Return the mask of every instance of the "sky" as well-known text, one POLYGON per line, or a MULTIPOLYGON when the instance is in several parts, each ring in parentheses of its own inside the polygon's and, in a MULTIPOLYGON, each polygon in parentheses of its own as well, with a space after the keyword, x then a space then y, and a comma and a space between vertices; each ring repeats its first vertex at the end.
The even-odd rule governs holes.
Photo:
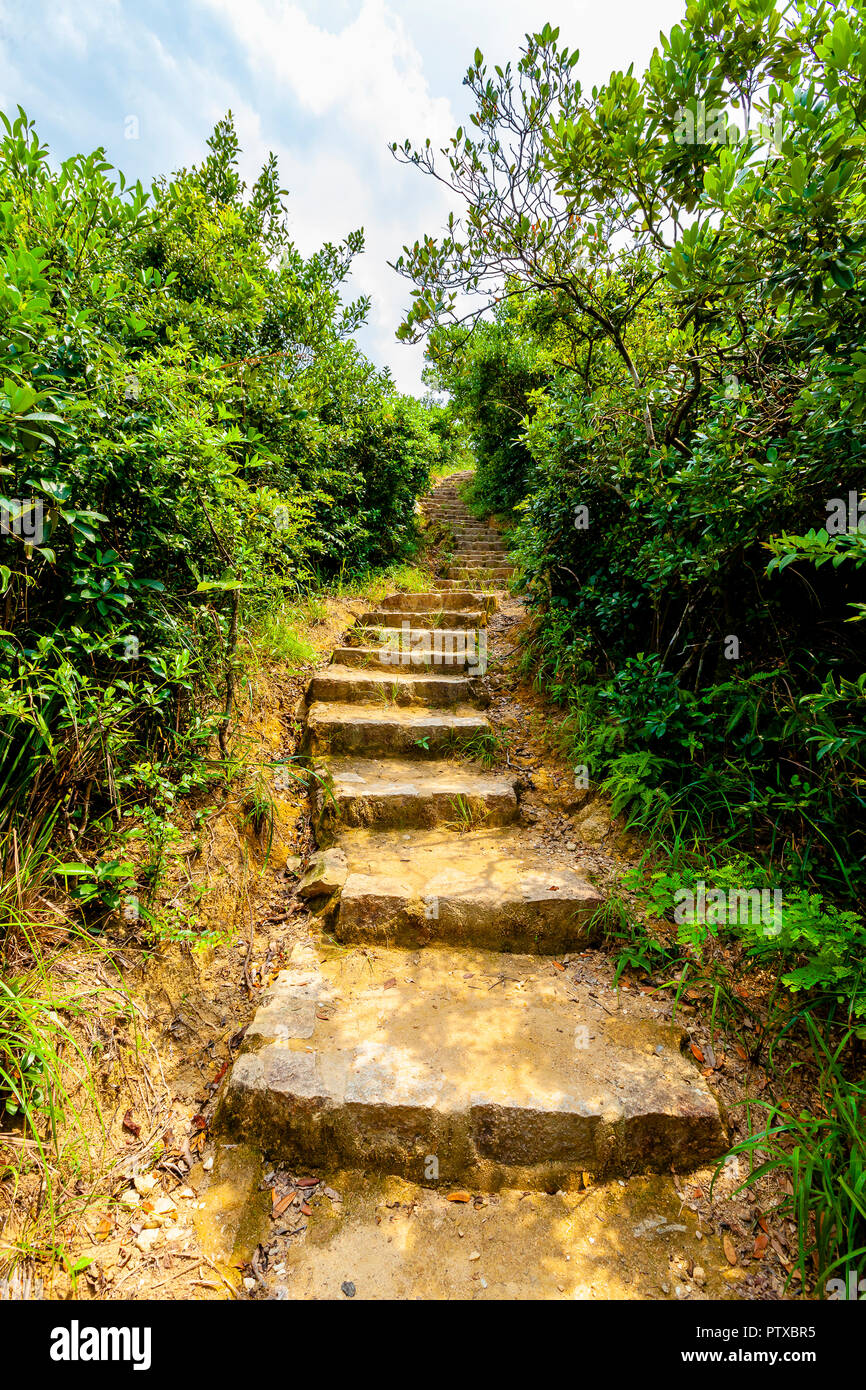
POLYGON ((371 315, 358 340, 378 366, 389 366, 400 389, 420 394, 423 348, 398 344, 394 335, 409 302, 409 286, 389 266, 405 244, 440 230, 448 211, 447 193, 419 171, 396 164, 387 146, 393 140, 446 142, 471 109, 463 78, 477 46, 491 65, 516 59, 525 31, 558 24, 563 44, 582 53, 578 74, 586 89, 633 62, 640 72, 659 39, 682 17, 686 0, 295 0, 0 0, 0 110, 25 109, 56 160, 103 146, 111 163, 142 182, 201 160, 212 126, 231 108, 243 152, 242 172, 251 183, 271 150, 278 156, 293 238, 304 255, 363 226, 367 249, 355 264, 349 293, 371 295, 371 315))

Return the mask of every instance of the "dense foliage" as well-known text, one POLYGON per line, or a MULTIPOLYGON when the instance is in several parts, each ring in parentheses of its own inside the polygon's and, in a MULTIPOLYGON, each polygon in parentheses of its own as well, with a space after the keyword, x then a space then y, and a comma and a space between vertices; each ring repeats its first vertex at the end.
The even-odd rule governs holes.
POLYGON ((50 818, 74 846, 87 821, 166 792, 166 777, 184 788, 184 761, 219 735, 224 748, 231 715, 235 650, 246 619, 281 596, 400 557, 415 543, 415 497, 450 446, 444 411, 398 394, 388 374, 375 369, 351 340, 369 305, 340 298, 354 257, 364 248, 360 231, 304 260, 288 237, 285 201, 273 156, 249 190, 238 175, 239 149, 230 116, 215 128, 203 163, 144 188, 127 185, 98 152, 53 166, 29 119, 20 111, 0 143, 0 234, 3 262, 0 319, 0 465, 4 527, 0 555, 4 618, 0 646, 0 813, 8 863, 50 818))

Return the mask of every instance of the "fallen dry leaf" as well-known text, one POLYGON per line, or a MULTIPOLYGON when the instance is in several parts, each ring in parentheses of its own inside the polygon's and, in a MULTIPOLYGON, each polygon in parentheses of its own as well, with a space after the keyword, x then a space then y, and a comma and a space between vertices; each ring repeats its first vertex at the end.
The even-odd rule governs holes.
POLYGON ((769 1236, 761 1231, 756 1237, 753 1252, 754 1257, 758 1259, 762 1258, 769 1244, 769 1236))
POLYGON ((108 1215, 104 1215, 98 1225, 95 1232, 95 1237, 97 1241, 105 1241, 112 1233, 114 1229, 114 1223, 108 1215))
POLYGON ((690 1043, 690 1049, 692 1054, 699 1063, 703 1063, 705 1059, 704 1054, 700 1047, 694 1043, 690 1043))
POLYGON ((725 1255, 729 1263, 733 1266, 738 1265, 738 1256, 732 1240, 728 1234, 725 1234, 723 1238, 723 1246, 725 1255))
POLYGON ((134 1121, 131 1108, 126 1111, 123 1118, 122 1125, 123 1130, 131 1134, 136 1138, 140 1137, 141 1126, 134 1121))

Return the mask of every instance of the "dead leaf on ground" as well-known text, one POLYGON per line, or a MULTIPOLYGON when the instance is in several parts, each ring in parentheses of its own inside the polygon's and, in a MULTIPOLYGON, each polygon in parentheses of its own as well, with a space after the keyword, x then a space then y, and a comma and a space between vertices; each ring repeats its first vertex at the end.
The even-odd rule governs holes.
POLYGON ((132 1109, 128 1108, 123 1118, 122 1125, 123 1130, 131 1134, 136 1138, 140 1137, 141 1129, 141 1125, 136 1123, 133 1117, 132 1109))
POLYGON ((95 1235, 96 1240, 102 1242, 109 1238, 115 1228, 115 1224, 109 1215, 104 1215, 96 1228, 95 1235))
POLYGON ((738 1256, 731 1237, 726 1233, 723 1238, 723 1245, 725 1256, 729 1263, 733 1266, 738 1265, 738 1256))

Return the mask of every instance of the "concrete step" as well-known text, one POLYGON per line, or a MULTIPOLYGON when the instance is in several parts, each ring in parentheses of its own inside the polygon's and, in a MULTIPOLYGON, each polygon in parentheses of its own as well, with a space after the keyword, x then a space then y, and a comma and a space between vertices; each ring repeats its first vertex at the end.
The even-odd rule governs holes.
POLYGON ((471 762, 329 757, 313 775, 315 810, 321 836, 331 836, 340 828, 413 828, 452 825, 456 828, 477 824, 499 826, 513 823, 518 812, 514 780, 487 772, 483 768, 471 762), (325 784, 314 774, 318 771, 325 775, 325 784))
MULTIPOLYGON (((478 651, 473 641, 471 652, 465 646, 460 650, 454 649, 450 652, 432 647, 416 649, 410 645, 404 652, 396 652, 392 646, 380 644, 374 646, 340 647, 335 649, 333 654, 334 664, 369 671, 391 672, 391 680, 395 671, 463 672, 472 673, 477 665, 478 651)), ((473 632, 473 639, 480 634, 473 632)))
POLYGON ((490 721, 476 708, 464 705, 451 709, 434 708, 424 705, 401 705, 384 703, 344 703, 317 701, 308 710, 305 747, 314 756, 329 754, 362 754, 372 758, 382 756, 413 757, 436 757, 458 752, 473 740, 491 733, 490 721))
POLYGON ((355 665, 335 661, 312 677, 308 687, 307 697, 309 701, 342 702, 373 702, 386 700, 401 706, 423 703, 435 707, 449 706, 470 701, 478 697, 478 682, 465 675, 453 674, 429 674, 403 670, 393 665, 361 672, 355 665))
POLYGON ((433 948, 414 954, 394 949, 358 951, 298 945, 257 1011, 227 1080, 214 1122, 218 1132, 259 1145, 272 1160, 289 1165, 335 1166, 396 1174, 418 1182, 429 1180, 431 1158, 440 1181, 490 1190, 508 1186, 553 1190, 574 1187, 585 1170, 606 1176, 650 1170, 688 1170, 724 1152, 728 1141, 719 1105, 690 1057, 684 1054, 685 1033, 656 1016, 657 1005, 633 997, 619 1008, 612 990, 607 1001, 551 962, 535 957, 433 948))
POLYGON ((470 610, 446 608, 420 610, 390 609, 381 608, 365 614, 362 619, 364 627, 377 628, 399 628, 406 622, 411 629, 427 627, 458 629, 459 628, 478 628, 485 625, 487 616, 486 606, 480 609, 470 610))
POLYGON ((478 828, 469 836, 446 830, 417 831, 409 837, 396 832, 350 831, 339 839, 348 860, 348 875, 341 897, 335 933, 340 941, 415 947, 432 943, 477 947, 506 952, 559 953, 584 947, 591 938, 589 922, 603 900, 601 894, 566 862, 571 855, 555 866, 528 847, 519 830, 478 828))

